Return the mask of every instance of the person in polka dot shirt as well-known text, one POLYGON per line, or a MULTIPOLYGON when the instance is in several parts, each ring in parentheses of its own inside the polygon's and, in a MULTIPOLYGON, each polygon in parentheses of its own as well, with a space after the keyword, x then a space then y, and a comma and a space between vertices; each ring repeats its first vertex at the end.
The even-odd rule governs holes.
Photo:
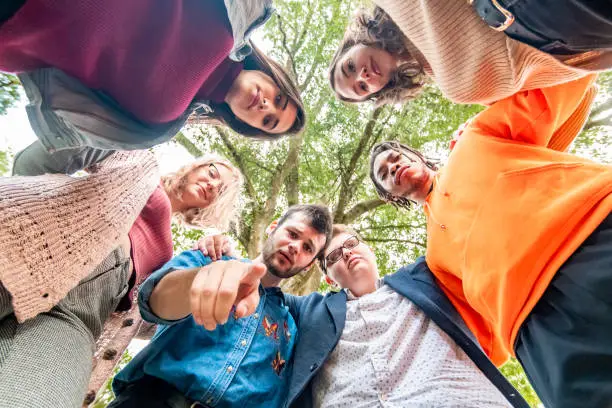
POLYGON ((330 244, 326 250, 323 267, 328 283, 344 289, 324 295, 316 293, 303 297, 286 296, 287 304, 298 326, 298 340, 294 354, 287 407, 485 407, 529 407, 520 395, 503 377, 481 350, 455 310, 435 284, 423 258, 384 279, 379 278, 375 254, 351 228, 335 224, 330 244))

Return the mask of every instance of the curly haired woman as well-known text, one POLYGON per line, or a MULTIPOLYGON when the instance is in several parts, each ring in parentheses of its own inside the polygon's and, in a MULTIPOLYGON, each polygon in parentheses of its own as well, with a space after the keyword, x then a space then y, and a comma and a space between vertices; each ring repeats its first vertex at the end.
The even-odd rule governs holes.
POLYGON ((432 78, 446 97, 457 103, 475 103, 488 105, 524 90, 536 89, 574 80, 593 72, 612 68, 612 9, 607 1, 586 2, 574 0, 555 1, 548 5, 525 1, 511 2, 512 22, 503 33, 492 28, 499 28, 491 19, 498 10, 494 5, 481 3, 511 3, 499 0, 476 0, 469 2, 462 0, 376 0, 377 6, 372 13, 361 12, 349 27, 331 63, 330 72, 331 85, 340 100, 355 103, 371 100, 378 104, 404 102, 414 97, 421 89, 427 77, 432 78), (538 36, 535 32, 549 32, 550 39, 544 34, 538 36))

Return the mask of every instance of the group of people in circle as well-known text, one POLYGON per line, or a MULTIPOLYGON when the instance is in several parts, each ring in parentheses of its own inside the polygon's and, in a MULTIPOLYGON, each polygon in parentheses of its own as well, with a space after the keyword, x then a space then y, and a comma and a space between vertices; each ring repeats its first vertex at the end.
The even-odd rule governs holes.
POLYGON ((224 232, 236 217, 244 177, 233 162, 212 153, 163 176, 149 148, 170 140, 191 117, 208 125, 224 126, 245 137, 272 141, 302 133, 308 120, 295 78, 251 42, 250 35, 275 13, 272 0, 134 0, 126 1, 6 0, 0 6, 0 71, 18 74, 28 99, 27 114, 38 139, 14 157, 13 176, 0 179, 0 407, 71 407, 81 405, 87 387, 96 340, 113 312, 138 307, 143 318, 160 326, 151 343, 114 377, 112 407, 354 406, 493 407, 528 405, 496 368, 516 356, 545 407, 606 407, 612 402, 612 217, 612 167, 567 152, 586 122, 596 94, 596 74, 612 68, 612 8, 608 1, 562 0, 551 9, 543 2, 492 0, 375 0, 375 7, 355 13, 330 63, 329 82, 335 96, 346 103, 407 104, 431 81, 453 102, 487 106, 457 133, 445 164, 395 140, 376 144, 370 154, 370 177, 380 198, 404 212, 422 208, 427 220, 427 254, 382 280, 378 273, 375 253, 351 227, 334 223, 329 209, 319 204, 294 205, 269 226, 260 256, 241 261, 224 235, 204 237, 193 250, 173 256, 172 219, 194 228, 214 227, 224 232), (317 262, 336 291, 295 297, 280 290, 280 282, 310 268, 317 262))

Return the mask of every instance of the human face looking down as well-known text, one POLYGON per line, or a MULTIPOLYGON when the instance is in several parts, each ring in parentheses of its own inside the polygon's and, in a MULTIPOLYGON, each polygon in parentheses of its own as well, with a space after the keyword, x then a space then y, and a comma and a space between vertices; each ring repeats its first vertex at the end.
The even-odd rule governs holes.
POLYGON ((288 131, 293 125, 296 119, 297 107, 278 86, 271 77, 262 71, 250 70, 244 70, 238 75, 227 94, 225 100, 233 113, 239 120, 253 127, 271 134, 282 134, 288 131))
POLYGON ((355 296, 361 296, 365 294, 373 292, 376 288, 376 282, 379 277, 378 272, 375 255, 371 249, 364 243, 360 241, 355 246, 347 245, 348 241, 357 238, 348 232, 343 232, 334 236, 325 252, 326 262, 331 253, 337 250, 342 251, 342 255, 339 260, 331 264, 327 261, 327 273, 329 277, 341 287, 349 289, 355 296), (353 247, 348 249, 345 247, 353 247))
POLYGON ((280 225, 276 226, 266 241, 262 253, 263 261, 266 266, 269 273, 278 278, 284 279, 292 277, 307 268, 314 260, 316 256, 324 246, 326 239, 325 234, 317 231, 311 226, 307 216, 299 213, 295 213, 287 219, 280 225))
POLYGON ((183 209, 198 208, 205 208, 214 203, 223 190, 227 186, 231 183, 234 177, 233 173, 226 165, 217 162, 201 166, 191 171, 185 178, 185 183, 181 189, 181 196, 179 200, 183 209))
POLYGON ((339 59, 334 69, 334 84, 335 90, 339 95, 345 99, 353 101, 366 101, 368 97, 384 88, 388 83, 396 70, 398 63, 398 59, 387 51, 374 47, 361 44, 357 44, 348 49, 344 55, 339 59))
POLYGON ((407 198, 420 204, 423 204, 432 187, 435 174, 425 163, 419 156, 409 151, 389 149, 379 154, 375 158, 373 168, 376 182, 382 186, 384 190, 394 196, 407 198))

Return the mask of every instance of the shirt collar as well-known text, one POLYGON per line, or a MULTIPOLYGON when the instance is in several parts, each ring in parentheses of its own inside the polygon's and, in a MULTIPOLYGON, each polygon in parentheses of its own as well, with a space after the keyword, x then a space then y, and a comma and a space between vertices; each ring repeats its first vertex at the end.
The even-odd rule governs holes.
POLYGON ((282 298, 283 294, 282 289, 279 287, 263 287, 261 284, 259 287, 259 291, 260 295, 263 295, 264 293, 268 296, 269 295, 281 296, 282 298))
MULTIPOLYGON (((354 295, 350 290, 350 289, 347 288, 343 290, 345 290, 347 295, 347 301, 355 300, 359 299, 359 297, 354 295)), ((375 287, 377 291, 384 283, 382 278, 378 278, 375 284, 375 287)))

